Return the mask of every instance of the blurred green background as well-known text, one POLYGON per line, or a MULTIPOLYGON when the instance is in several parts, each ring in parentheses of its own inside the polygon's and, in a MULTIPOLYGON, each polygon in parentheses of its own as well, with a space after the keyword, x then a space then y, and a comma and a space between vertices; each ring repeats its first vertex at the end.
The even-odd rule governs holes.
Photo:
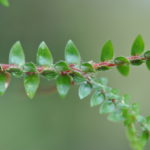
MULTIPOLYGON (((114 44, 115 51, 116 56, 122 55, 129 56, 131 45, 135 37, 140 33, 144 38, 146 45, 146 49, 150 49, 150 0, 10 0, 11 4, 10 8, 5 8, 0 5, 0 63, 7 63, 10 48, 15 41, 20 40, 25 50, 26 60, 35 62, 37 48, 39 43, 44 40, 50 48, 56 61, 64 59, 64 48, 67 40, 72 39, 79 49, 83 60, 90 60, 99 61, 100 49, 105 41, 111 39, 114 44)), ((29 100, 25 94, 23 87, 23 80, 18 80, 13 78, 10 87, 4 96, 0 98, 0 149, 3 150, 129 150, 130 148, 122 124, 117 124, 107 121, 105 115, 100 116, 98 113, 98 107, 90 108, 89 101, 89 97, 83 101, 79 100, 76 87, 72 88, 69 94, 65 99, 61 99, 59 95, 51 90, 54 84, 42 79, 38 92, 33 100, 29 100)), ((123 77, 114 69, 107 72, 100 73, 100 75, 108 77, 112 87, 120 89, 122 94, 127 93, 132 96, 132 102, 136 102, 140 104, 142 113, 146 115, 150 114, 150 73, 146 68, 144 64, 140 67, 132 67, 129 77, 123 77)))

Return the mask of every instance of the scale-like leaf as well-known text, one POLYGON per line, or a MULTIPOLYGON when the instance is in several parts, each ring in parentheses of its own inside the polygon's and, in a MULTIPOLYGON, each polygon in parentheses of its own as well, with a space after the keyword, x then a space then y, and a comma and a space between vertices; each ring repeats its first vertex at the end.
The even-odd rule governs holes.
POLYGON ((70 88, 71 84, 71 80, 69 76, 67 75, 59 75, 57 78, 57 87, 58 93, 59 93, 61 97, 65 97, 67 94, 70 88))
POLYGON ((105 100, 105 98, 104 94, 99 92, 100 91, 97 91, 92 95, 90 103, 92 107, 100 104, 105 100))
POLYGON ((112 59, 114 55, 114 52, 112 43, 109 39, 109 41, 107 41, 104 45, 102 49, 101 56, 101 61, 107 61, 112 59))
POLYGON ((51 70, 47 70, 42 72, 42 76, 48 80, 51 80, 56 78, 58 74, 56 71, 51 70))
POLYGON ((81 60, 79 51, 78 50, 74 43, 70 40, 69 40, 66 46, 65 51, 65 60, 66 60, 68 64, 80 64, 80 60, 81 60))
POLYGON ((81 68, 83 72, 88 72, 86 73, 90 72, 94 72, 94 70, 93 66, 89 63, 83 63, 81 66, 81 68))
POLYGON ((144 49, 144 42, 141 35, 138 35, 134 41, 131 49, 131 55, 134 56, 141 55, 143 53, 144 49))
POLYGON ((58 71, 64 71, 69 70, 69 68, 68 63, 67 65, 65 61, 60 61, 55 64, 55 69, 58 71))
POLYGON ((25 72, 36 72, 37 70, 35 64, 34 65, 31 61, 30 63, 26 63, 23 67, 25 72))
POLYGON ((103 103, 100 107, 100 114, 109 113, 114 111, 115 110, 115 106, 114 103, 110 102, 112 101, 107 100, 103 102, 103 103))
POLYGON ((40 78, 38 74, 33 74, 35 73, 27 75, 24 77, 24 84, 26 93, 28 96, 28 97, 32 99, 34 96, 39 86, 40 80, 40 78))
POLYGON ((38 49, 37 56, 37 64, 41 66, 51 66, 49 65, 53 64, 53 58, 51 53, 48 47, 45 42, 42 42, 39 47, 38 49))
POLYGON ((129 73, 130 69, 129 64, 129 60, 127 58, 123 57, 116 57, 118 58, 114 58, 116 59, 114 60, 117 65, 117 69, 122 75, 127 76, 129 73))
POLYGON ((18 65, 20 66, 25 64, 25 58, 24 54, 23 49, 20 42, 19 41, 15 43, 12 47, 10 51, 9 58, 9 64, 13 64, 18 65))
POLYGON ((86 97, 91 93, 92 89, 92 85, 89 83, 82 83, 79 88, 79 95, 80 99, 82 99, 86 97))

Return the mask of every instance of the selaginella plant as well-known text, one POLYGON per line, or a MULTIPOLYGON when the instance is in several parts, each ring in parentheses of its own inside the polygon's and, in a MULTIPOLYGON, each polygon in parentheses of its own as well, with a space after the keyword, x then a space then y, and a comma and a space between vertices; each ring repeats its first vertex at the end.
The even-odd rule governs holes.
MULTIPOLYGON (((150 71, 150 51, 144 51, 144 43, 141 35, 138 35, 134 41, 131 50, 131 57, 124 57, 122 56, 114 58, 114 53, 113 46, 111 41, 107 41, 102 48, 100 58, 100 62, 97 63, 93 61, 86 62, 82 61, 80 54, 77 48, 73 42, 69 40, 65 48, 65 59, 55 63, 54 64, 52 55, 48 47, 44 41, 39 46, 36 59, 36 64, 32 62, 25 62, 25 58, 22 45, 19 41, 15 43, 12 47, 10 51, 9 58, 9 64, 0 64, 0 95, 4 94, 9 85, 11 76, 18 78, 23 78, 25 90, 28 97, 32 99, 34 96, 39 86, 40 82, 40 77, 43 77, 48 80, 55 80, 58 93, 64 98, 70 90, 71 85, 79 85, 79 98, 83 99, 88 96, 92 93, 90 103, 91 107, 99 105, 99 114, 108 114, 108 120, 115 122, 123 122, 127 132, 128 138, 131 144, 131 147, 135 150, 143 150, 148 140, 150 133, 150 116, 146 117, 142 116, 140 113, 139 107, 136 103, 130 104, 128 95, 120 95, 118 90, 110 87, 106 78, 100 77, 96 77, 97 73, 102 71, 106 71, 115 67, 124 76, 129 75, 130 65, 134 65, 139 66, 144 62, 150 71)), ((9 4, 7 0, 0 0, 3 5, 8 6, 9 4)))

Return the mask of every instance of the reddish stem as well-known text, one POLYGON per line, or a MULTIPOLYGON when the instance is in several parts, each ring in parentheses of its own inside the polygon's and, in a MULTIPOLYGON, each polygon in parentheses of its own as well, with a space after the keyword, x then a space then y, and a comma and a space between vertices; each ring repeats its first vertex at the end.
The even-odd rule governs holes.
MULTIPOLYGON (((93 66, 95 69, 102 66, 111 67, 117 66, 118 65, 114 63, 109 61, 104 61, 106 62, 94 63, 93 62, 93 66)), ((2 70, 6 71, 10 69, 11 68, 20 68, 16 65, 12 64, 1 64, 2 70)), ((146 60, 146 58, 139 56, 130 56, 132 57, 126 57, 126 59, 130 60, 128 61, 139 60, 146 60)), ((74 71, 80 72, 80 73, 84 74, 84 72, 80 69, 76 68, 74 64, 70 64, 69 67, 74 71)), ((37 66, 37 70, 39 73, 43 72, 43 71, 48 68, 46 68, 42 66, 37 66)), ((63 75, 65 75, 70 73, 71 71, 72 70, 67 70, 60 73, 63 75)))

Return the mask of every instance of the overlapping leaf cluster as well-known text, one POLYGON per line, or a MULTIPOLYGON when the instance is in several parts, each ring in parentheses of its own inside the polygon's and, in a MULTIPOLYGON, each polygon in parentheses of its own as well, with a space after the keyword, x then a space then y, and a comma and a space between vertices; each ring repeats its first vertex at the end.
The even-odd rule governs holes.
POLYGON ((80 99, 83 99, 91 94, 92 94, 90 102, 91 106, 100 106, 100 114, 108 114, 108 119, 115 122, 123 122, 125 127, 127 128, 128 136, 132 146, 136 150, 143 150, 144 147, 148 139, 150 131, 150 117, 143 117, 140 113, 137 104, 130 104, 128 101, 128 96, 126 95, 121 96, 117 90, 112 88, 108 86, 108 82, 106 78, 97 78, 96 75, 97 72, 104 71, 110 69, 115 66, 120 73, 125 76, 129 74, 130 64, 138 66, 145 62, 149 70, 150 68, 150 51, 144 52, 144 43, 142 38, 139 34, 133 43, 131 50, 131 57, 123 57, 123 56, 114 58, 114 53, 113 46, 111 41, 107 41, 102 48, 100 58, 100 62, 96 63, 92 61, 86 62, 82 61, 78 50, 74 43, 70 39, 65 48, 65 59, 55 63, 54 64, 52 54, 45 42, 42 42, 39 46, 36 59, 36 64, 32 62, 26 62, 24 53, 23 48, 20 42, 16 42, 12 47, 10 51, 9 58, 9 64, 0 64, 0 94, 3 95, 9 85, 11 76, 19 78, 23 78, 25 90, 29 98, 33 98, 39 86, 40 82, 40 77, 43 77, 48 80, 55 80, 58 93, 63 97, 65 97, 69 91, 71 86, 75 84, 79 85, 79 95, 80 99))

